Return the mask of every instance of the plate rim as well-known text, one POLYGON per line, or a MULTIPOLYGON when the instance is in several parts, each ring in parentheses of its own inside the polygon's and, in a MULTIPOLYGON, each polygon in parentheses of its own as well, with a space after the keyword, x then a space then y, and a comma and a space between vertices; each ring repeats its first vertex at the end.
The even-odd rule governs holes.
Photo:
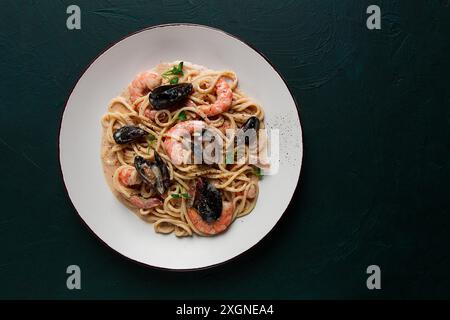
POLYGON ((304 149, 302 124, 299 104, 294 95, 286 80, 272 62, 268 58, 268 57, 248 42, 243 40, 237 36, 218 28, 201 24, 180 22, 178 23, 171 23, 152 25, 127 34, 110 43, 94 57, 91 60, 80 72, 68 94, 59 118, 59 126, 57 140, 57 153, 60 178, 67 198, 71 206, 85 227, 107 248, 121 257, 136 264, 153 270, 177 272, 189 272, 205 270, 221 266, 236 260, 261 244, 274 230, 279 224, 291 206, 295 195, 298 194, 303 164, 304 149), (299 120, 301 141, 300 168, 296 186, 287 206, 276 222, 268 232, 253 245, 240 253, 226 260, 210 265, 199 267, 177 269, 152 265, 141 261, 136 260, 114 249, 93 230, 80 214, 73 203, 67 188, 61 162, 61 132, 64 116, 69 100, 72 95, 77 84, 94 62, 110 49, 118 43, 134 35, 153 29, 176 26, 199 27, 222 33, 242 43, 250 48, 263 58, 272 68, 278 75, 283 82, 294 102, 299 120))

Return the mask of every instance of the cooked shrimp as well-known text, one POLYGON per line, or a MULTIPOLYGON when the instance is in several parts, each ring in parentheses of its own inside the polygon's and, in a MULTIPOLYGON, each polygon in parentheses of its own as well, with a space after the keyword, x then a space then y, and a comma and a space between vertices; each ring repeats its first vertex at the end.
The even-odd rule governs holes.
POLYGON ((183 141, 179 141, 183 137, 187 137, 191 136, 195 132, 201 132, 202 129, 206 128, 205 122, 197 120, 191 120, 187 121, 181 122, 174 126, 167 132, 167 136, 163 143, 166 152, 170 158, 172 163, 179 165, 183 163, 187 163, 191 154, 191 148, 189 143, 188 146, 183 145, 183 141))
POLYGON ((222 212, 220 216, 217 220, 212 223, 209 223, 203 220, 195 208, 188 208, 187 213, 189 219, 196 229, 206 235, 210 235, 210 236, 218 234, 224 231, 228 228, 231 223, 234 212, 234 207, 232 203, 224 201, 223 204, 223 208, 222 212))
POLYGON ((135 195, 134 195, 129 198, 129 202, 139 209, 150 209, 159 206, 163 204, 161 200, 157 198, 148 198, 148 199, 135 195))
POLYGON ((162 80, 161 76, 157 73, 150 71, 147 71, 140 73, 136 76, 128 87, 131 102, 134 103, 138 98, 143 96, 152 90, 160 85, 162 80))
POLYGON ((121 183, 125 186, 129 187, 137 185, 143 182, 139 174, 136 169, 130 166, 126 166, 121 169, 119 173, 119 179, 121 183))
POLYGON ((216 83, 215 87, 217 96, 217 100, 213 103, 208 105, 200 105, 198 108, 204 113, 208 116, 214 116, 222 113, 227 111, 230 107, 232 102, 233 94, 231 89, 229 85, 225 79, 222 76, 216 83))
MULTIPOLYGON (((118 170, 120 170, 118 178, 121 184, 126 187, 132 187, 141 184, 142 180, 139 174, 135 168, 130 166, 123 166, 118 170)), ((122 196, 127 200, 134 206, 140 209, 148 209, 162 205, 162 201, 158 198, 145 198, 141 196, 134 194, 130 195, 125 193, 126 192, 121 192, 122 196)))
POLYGON ((157 110, 151 109, 150 106, 146 108, 144 112, 144 116, 154 121, 156 117, 157 110))

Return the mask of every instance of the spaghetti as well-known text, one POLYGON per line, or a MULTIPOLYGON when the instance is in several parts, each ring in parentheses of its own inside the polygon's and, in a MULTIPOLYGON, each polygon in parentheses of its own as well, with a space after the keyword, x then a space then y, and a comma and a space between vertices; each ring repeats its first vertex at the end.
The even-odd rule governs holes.
MULTIPOLYGON (((236 163, 223 151, 219 163, 181 163, 175 160, 180 154, 174 133, 180 128, 190 129, 199 124, 201 128, 209 128, 222 138, 226 145, 235 142, 235 136, 228 136, 227 132, 237 132, 251 117, 257 118, 260 129, 264 129, 264 112, 260 105, 255 102, 238 89, 238 78, 233 71, 213 71, 200 66, 178 61, 159 65, 150 71, 139 74, 122 94, 111 100, 107 112, 102 118, 103 135, 101 157, 106 178, 114 194, 144 220, 153 224, 156 232, 165 234, 172 233, 179 237, 196 235, 209 236, 223 232, 236 219, 250 213, 255 206, 258 197, 260 172, 259 166, 243 161, 236 163), (215 220, 203 221, 192 207, 199 178, 209 183, 220 193, 223 204, 223 215, 215 220), (186 99, 175 108, 155 109, 150 102, 149 94, 157 87, 173 83, 192 83, 192 91, 186 99), (145 164, 155 163, 155 156, 167 169, 169 182, 163 193, 159 194, 156 188, 141 178, 136 170, 136 160, 137 156, 145 164), (122 144, 117 144, 114 135, 116 131, 125 126, 135 126, 146 132, 144 137, 122 144)), ((258 149, 265 148, 265 143, 259 142, 258 149)), ((155 168, 148 164, 149 172, 155 168)), ((243 160, 248 160, 248 152, 243 160)))

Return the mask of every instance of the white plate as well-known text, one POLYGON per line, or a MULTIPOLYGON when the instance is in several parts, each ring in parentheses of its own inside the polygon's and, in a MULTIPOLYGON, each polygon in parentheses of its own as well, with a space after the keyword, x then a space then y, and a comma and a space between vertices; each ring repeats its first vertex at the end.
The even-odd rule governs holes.
POLYGON ((295 101, 281 76, 262 55, 240 40, 220 30, 200 25, 173 24, 152 27, 133 34, 118 42, 101 54, 86 70, 74 88, 67 102, 62 119, 59 144, 61 169, 68 194, 79 215, 94 233, 110 247, 126 257, 153 267, 181 270, 198 269, 222 263, 239 255, 257 244, 276 224, 286 209, 295 191, 300 173, 302 158, 302 132, 295 101), (163 235, 155 233, 152 225, 141 220, 115 198, 106 184, 100 159, 101 126, 100 119, 105 112, 109 101, 121 92, 138 72, 151 68, 162 61, 182 60, 206 66, 214 70, 233 69, 239 78, 239 87, 262 104, 266 113, 266 122, 269 128, 280 129, 280 169, 276 175, 264 177, 260 184, 260 195, 255 209, 251 214, 234 222, 227 232, 219 236, 207 238, 203 237, 177 238, 173 235, 163 235))

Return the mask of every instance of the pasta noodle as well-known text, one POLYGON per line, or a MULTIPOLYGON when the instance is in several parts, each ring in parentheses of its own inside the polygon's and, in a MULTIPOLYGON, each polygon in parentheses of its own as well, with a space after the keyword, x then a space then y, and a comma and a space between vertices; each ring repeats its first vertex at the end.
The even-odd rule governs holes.
MULTIPOLYGON (((156 232, 166 234, 173 233, 178 237, 191 236, 195 234, 203 236, 213 235, 201 229, 187 212, 192 205, 190 197, 194 182, 200 177, 206 179, 220 191, 223 201, 232 204, 231 222, 250 213, 255 207, 259 190, 259 167, 246 161, 237 163, 229 163, 224 150, 222 156, 223 162, 210 164, 203 163, 175 164, 165 145, 167 139, 171 137, 169 131, 180 123, 188 123, 193 120, 201 121, 209 128, 215 129, 226 144, 234 143, 235 139, 226 135, 227 130, 238 130, 251 117, 257 117, 260 129, 264 129, 264 112, 262 107, 238 89, 238 77, 232 70, 214 71, 185 62, 177 77, 177 83, 191 83, 193 90, 186 100, 178 108, 157 110, 152 108, 147 91, 133 101, 130 88, 124 90, 122 94, 111 100, 106 113, 101 120, 103 131, 101 158, 107 180, 112 190, 117 197, 147 222, 152 223, 156 232), (170 184, 163 194, 158 194, 153 187, 143 182, 132 185, 124 185, 121 179, 121 170, 129 169, 131 173, 135 166, 135 158, 139 156, 149 161, 155 161, 155 150, 167 167, 170 178, 170 184), (207 115, 201 108, 219 102, 217 84, 224 79, 232 92, 231 104, 227 110, 214 116, 207 115), (148 136, 125 144, 117 144, 113 135, 120 127, 131 125, 144 129, 148 136), (133 198, 142 202, 154 198, 154 206, 146 208, 136 206, 135 202, 129 200, 133 198)), ((172 81, 173 77, 164 77, 164 72, 179 65, 179 61, 159 65, 151 71, 162 76, 160 85, 165 85, 172 81)), ((244 155, 248 161, 248 152, 244 155)))

